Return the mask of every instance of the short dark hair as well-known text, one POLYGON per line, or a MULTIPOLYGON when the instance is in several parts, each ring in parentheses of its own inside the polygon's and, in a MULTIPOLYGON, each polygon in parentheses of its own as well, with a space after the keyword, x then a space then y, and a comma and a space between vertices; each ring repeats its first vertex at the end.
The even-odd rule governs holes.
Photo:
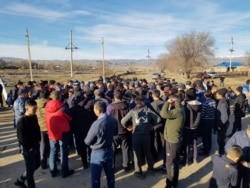
POLYGON ((42 91, 44 90, 40 91, 39 97, 42 98, 46 98, 47 96, 47 95, 46 91, 42 91))
POLYGON ((122 96, 123 98, 122 93, 120 90, 116 89, 114 92, 114 98, 121 100, 122 100, 122 96))
POLYGON ((135 99, 135 103, 136 105, 141 104, 143 104, 143 98, 141 96, 137 96, 135 99))
POLYGON ((100 112, 105 113, 106 111, 106 104, 102 101, 97 101, 94 103, 94 107, 100 112))
POLYGON ((152 93, 152 95, 158 98, 160 97, 160 91, 156 89, 156 91, 155 89, 152 93))
POLYGON ((212 92, 210 90, 206 90, 204 93, 204 96, 207 98, 211 98, 212 96, 212 92))
POLYGON ((30 106, 37 106, 37 102, 36 101, 32 99, 28 99, 27 101, 26 99, 25 106, 25 107, 30 106))

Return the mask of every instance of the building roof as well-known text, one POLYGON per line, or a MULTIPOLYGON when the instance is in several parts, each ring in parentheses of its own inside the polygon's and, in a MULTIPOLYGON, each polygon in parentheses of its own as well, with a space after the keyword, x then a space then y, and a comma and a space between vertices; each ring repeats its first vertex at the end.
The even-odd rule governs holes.
MULTIPOLYGON (((231 62, 231 67, 236 67, 245 66, 243 63, 239 62, 231 62)), ((218 64, 217 65, 217 66, 226 67, 230 67, 230 62, 222 62, 218 64)))

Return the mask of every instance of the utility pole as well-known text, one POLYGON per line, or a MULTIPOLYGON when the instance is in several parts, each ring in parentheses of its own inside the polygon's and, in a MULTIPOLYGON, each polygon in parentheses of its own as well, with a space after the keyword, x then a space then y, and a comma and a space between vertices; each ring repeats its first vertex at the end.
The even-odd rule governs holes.
POLYGON ((26 29, 26 33, 25 37, 27 38, 27 42, 28 54, 28 59, 30 74, 30 81, 33 81, 32 67, 31 60, 30 43, 29 38, 29 34, 28 29, 26 29))
POLYGON ((104 39, 102 36, 102 72, 103 82, 105 82, 105 68, 104 55, 104 39))
POLYGON ((73 50, 78 49, 78 47, 75 47, 72 42, 72 31, 70 31, 70 41, 69 45, 64 49, 69 50, 70 50, 70 74, 72 79, 73 76, 73 50))
POLYGON ((234 42, 233 41, 233 37, 232 36, 231 41, 230 45, 231 43, 231 48, 229 49, 230 53, 230 67, 229 72, 232 71, 232 54, 234 51, 233 46, 234 42))
POLYGON ((149 61, 149 58, 151 58, 150 56, 150 52, 148 48, 148 55, 146 56, 147 60, 147 65, 149 61))

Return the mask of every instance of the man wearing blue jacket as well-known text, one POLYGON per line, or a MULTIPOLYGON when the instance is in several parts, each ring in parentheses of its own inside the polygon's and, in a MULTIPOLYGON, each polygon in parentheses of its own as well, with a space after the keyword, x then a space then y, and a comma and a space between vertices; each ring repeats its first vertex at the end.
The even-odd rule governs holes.
POLYGON ((117 135, 118 131, 118 124, 116 119, 111 116, 106 114, 106 104, 102 101, 97 101, 94 105, 94 111, 98 119, 92 124, 87 136, 85 139, 85 143, 90 146, 92 150, 91 157, 90 165, 91 169, 91 176, 92 188, 100 188, 100 180, 102 168, 104 168, 105 173, 107 177, 107 188, 115 188, 115 183, 114 170, 112 166, 113 164, 114 152, 112 146, 113 140, 113 136, 117 135))

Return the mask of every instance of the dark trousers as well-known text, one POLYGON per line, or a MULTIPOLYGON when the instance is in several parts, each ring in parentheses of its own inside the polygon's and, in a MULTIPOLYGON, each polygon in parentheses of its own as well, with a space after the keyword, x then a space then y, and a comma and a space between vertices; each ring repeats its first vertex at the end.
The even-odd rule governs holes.
POLYGON ((82 163, 84 167, 88 165, 88 160, 90 157, 90 150, 89 146, 87 146, 84 142, 84 140, 87 135, 87 133, 74 133, 75 142, 78 155, 80 155, 82 162, 82 163))
MULTIPOLYGON (((155 131, 151 131, 151 150, 153 157, 154 161, 158 161, 159 157, 159 155, 164 149, 165 140, 164 142, 164 136, 162 132, 158 130, 153 130, 155 131)), ((165 158, 164 156, 163 158, 165 158)), ((165 157, 165 154, 164 155, 165 157)))
POLYGON ((219 154, 221 155, 225 154, 225 148, 224 150, 225 144, 226 134, 228 126, 229 125, 225 125, 224 127, 219 130, 218 131, 217 136, 217 140, 219 147, 219 154))
POLYGON ((144 153, 147 161, 148 167, 148 169, 153 169, 153 166, 154 164, 150 148, 150 143, 151 143, 150 139, 150 135, 144 134, 146 135, 133 135, 132 138, 132 144, 134 152, 134 160, 135 170, 136 172, 140 172, 142 171, 141 167, 143 162, 142 163, 143 159, 142 156, 142 152, 144 153))
MULTIPOLYGON (((121 134, 114 136, 114 148, 116 148, 120 145, 122 153, 122 158, 123 160, 122 165, 124 168, 129 167, 129 165, 131 160, 130 156, 132 148, 132 135, 129 131, 129 133, 121 134)), ((114 162, 115 164, 115 159, 114 162)))
POLYGON ((205 119, 207 120, 202 120, 201 123, 201 127, 200 125, 202 140, 204 149, 204 153, 207 154, 210 152, 212 144, 212 129, 214 124, 214 120, 212 119, 205 119))
POLYGON ((241 131, 242 127, 241 117, 235 117, 235 119, 233 125, 232 134, 231 132, 232 136, 236 131, 241 131))
POLYGON ((22 176, 18 179, 24 182, 26 180, 27 180, 28 188, 35 188, 34 174, 35 170, 39 168, 40 166, 40 156, 39 147, 35 148, 33 148, 32 151, 29 151, 25 149, 23 149, 23 155, 25 162, 26 170, 22 176))
POLYGON ((166 162, 167 172, 166 184, 166 188, 169 188, 176 187, 178 182, 179 170, 179 153, 180 143, 171 143, 167 141, 166 142, 166 154, 167 158, 166 162))
POLYGON ((47 160, 49 156, 50 150, 50 145, 49 143, 48 132, 46 131, 42 132, 41 133, 41 139, 40 148, 41 164, 42 168, 46 168, 47 164, 47 160))

